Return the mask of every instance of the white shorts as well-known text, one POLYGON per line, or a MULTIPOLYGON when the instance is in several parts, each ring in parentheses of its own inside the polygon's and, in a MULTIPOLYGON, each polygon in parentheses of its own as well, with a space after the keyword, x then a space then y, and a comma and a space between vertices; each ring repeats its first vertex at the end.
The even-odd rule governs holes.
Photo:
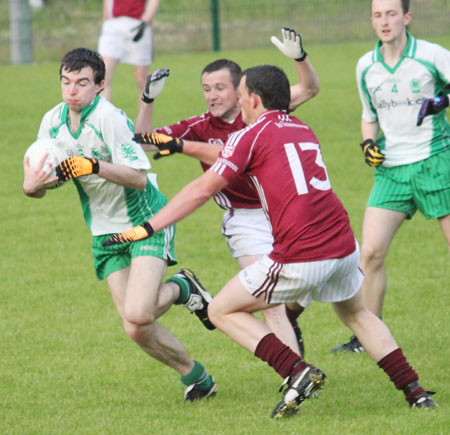
POLYGON ((232 209, 226 211, 222 222, 222 233, 225 237, 231 253, 234 258, 251 255, 258 255, 269 254, 273 248, 273 238, 270 224, 263 210, 261 209, 232 209))
POLYGON ((130 17, 119 17, 106 20, 102 26, 102 31, 99 40, 98 51, 103 57, 107 57, 119 60, 120 62, 139 66, 147 66, 151 64, 152 60, 152 26, 147 26, 141 39, 137 43, 132 40, 136 33, 133 29, 141 23, 141 21, 130 17))
POLYGON ((357 293, 364 279, 364 275, 359 267, 360 255, 358 243, 356 250, 348 256, 343 258, 301 263, 293 263, 283 264, 275 262, 266 255, 256 262, 241 271, 239 277, 242 284, 249 293, 256 297, 264 294, 266 303, 276 303, 297 302, 304 307, 309 306, 313 300, 324 302, 337 302, 349 299, 357 293))

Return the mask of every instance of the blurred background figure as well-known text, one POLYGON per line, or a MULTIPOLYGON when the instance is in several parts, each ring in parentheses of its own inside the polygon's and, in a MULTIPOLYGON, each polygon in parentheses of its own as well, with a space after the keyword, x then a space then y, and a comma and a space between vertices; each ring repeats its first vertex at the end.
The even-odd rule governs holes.
POLYGON ((29 0, 29 3, 32 9, 39 10, 43 8, 44 6, 44 0, 29 0))
POLYGON ((103 96, 110 101, 112 96, 112 79, 116 67, 119 62, 135 65, 135 76, 139 97, 144 90, 146 78, 152 60, 153 44, 152 22, 159 4, 159 0, 103 0, 103 24, 98 46, 98 50, 105 62, 106 68, 105 85, 103 96))

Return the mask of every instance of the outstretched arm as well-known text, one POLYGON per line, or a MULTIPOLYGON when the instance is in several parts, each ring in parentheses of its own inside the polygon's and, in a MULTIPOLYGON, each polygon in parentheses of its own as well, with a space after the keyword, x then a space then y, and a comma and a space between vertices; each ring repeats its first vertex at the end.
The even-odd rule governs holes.
POLYGON ((134 140, 139 143, 140 143, 145 151, 157 151, 153 158, 158 159, 162 157, 172 155, 176 153, 182 153, 195 158, 207 164, 212 165, 216 160, 223 146, 193 141, 187 141, 160 133, 144 132, 146 133, 135 133, 134 140))
POLYGON ((149 132, 153 131, 152 119, 153 113, 153 104, 154 100, 163 90, 166 78, 170 75, 170 70, 166 68, 160 69, 147 76, 145 88, 140 102, 139 109, 135 125, 136 132, 149 132))
POLYGON ((115 245, 144 239, 165 228, 179 221, 190 214, 205 203, 209 198, 217 192, 223 189, 229 183, 220 175, 211 171, 207 171, 201 176, 186 186, 163 208, 147 222, 141 225, 132 228, 122 233, 113 235, 107 241, 103 242, 103 246, 115 245))
POLYGON ((295 63, 298 73, 299 83, 295 85, 291 86, 291 100, 289 108, 292 111, 305 102, 317 95, 320 89, 320 82, 314 68, 308 59, 303 60, 305 61, 295 63))

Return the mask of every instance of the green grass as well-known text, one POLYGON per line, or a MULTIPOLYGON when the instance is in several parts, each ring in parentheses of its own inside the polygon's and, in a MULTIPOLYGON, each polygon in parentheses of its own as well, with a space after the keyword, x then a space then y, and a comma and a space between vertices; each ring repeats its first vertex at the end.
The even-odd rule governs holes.
MULTIPOLYGON (((220 391, 214 400, 191 404, 183 403, 183 388, 175 373, 144 355, 124 334, 105 283, 95 279, 90 250, 90 237, 84 224, 76 192, 72 183, 50 192, 44 200, 27 199, 21 191, 23 153, 35 138, 43 113, 60 101, 57 63, 0 68, 0 83, 12 83, 2 88, 0 133, 2 141, 0 196, 1 200, 2 250, 0 296, 0 434, 144 434, 162 433, 211 434, 296 433, 445 434, 450 426, 449 320, 450 316, 449 255, 438 224, 419 215, 402 226, 386 259, 390 283, 383 316, 427 389, 437 390, 438 409, 429 411, 410 410, 400 394, 367 355, 332 355, 329 349, 351 335, 338 321, 329 305, 314 303, 300 318, 305 337, 307 360, 323 368, 329 379, 318 400, 305 402, 301 416, 284 421, 273 421, 268 416, 281 395, 276 392, 281 380, 271 369, 217 331, 211 333, 181 307, 173 307, 160 321, 182 340, 192 357, 204 363, 217 380, 220 391)), ((359 238, 363 213, 372 182, 373 171, 364 164, 359 145, 360 105, 353 74, 357 58, 374 44, 370 43, 307 47, 321 80, 321 94, 295 113, 313 127, 322 145, 325 162, 334 188, 348 210, 356 234, 359 238)), ((238 270, 220 233, 221 210, 211 202, 178 225, 176 247, 180 265, 193 268, 214 295, 238 270)), ((155 126, 161 126, 204 111, 199 79, 201 68, 217 56, 213 53, 159 57, 153 68, 169 67, 172 71, 156 107, 155 126)), ((201 173, 198 163, 186 157, 177 156, 152 162, 162 189, 170 199, 183 185, 201 173)), ((114 82, 114 102, 135 119, 137 109, 133 70, 121 65, 114 82)), ((233 58, 244 67, 272 62, 284 68, 294 80, 294 65, 273 49, 225 52, 220 56, 233 58)), ((436 40, 449 47, 450 38, 436 40)))

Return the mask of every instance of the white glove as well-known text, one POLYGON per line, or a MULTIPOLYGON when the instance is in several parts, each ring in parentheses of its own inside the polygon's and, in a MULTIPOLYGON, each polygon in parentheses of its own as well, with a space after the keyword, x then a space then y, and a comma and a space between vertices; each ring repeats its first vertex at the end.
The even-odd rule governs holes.
POLYGON ((147 76, 146 83, 144 91, 142 95, 142 100, 146 103, 151 103, 159 95, 162 90, 164 86, 165 80, 169 75, 170 71, 169 69, 160 69, 147 76))
POLYGON ((283 43, 277 37, 273 36, 271 38, 271 42, 284 54, 289 57, 294 59, 299 62, 304 60, 308 54, 304 50, 302 44, 302 40, 301 36, 292 29, 286 28, 281 29, 283 43))

